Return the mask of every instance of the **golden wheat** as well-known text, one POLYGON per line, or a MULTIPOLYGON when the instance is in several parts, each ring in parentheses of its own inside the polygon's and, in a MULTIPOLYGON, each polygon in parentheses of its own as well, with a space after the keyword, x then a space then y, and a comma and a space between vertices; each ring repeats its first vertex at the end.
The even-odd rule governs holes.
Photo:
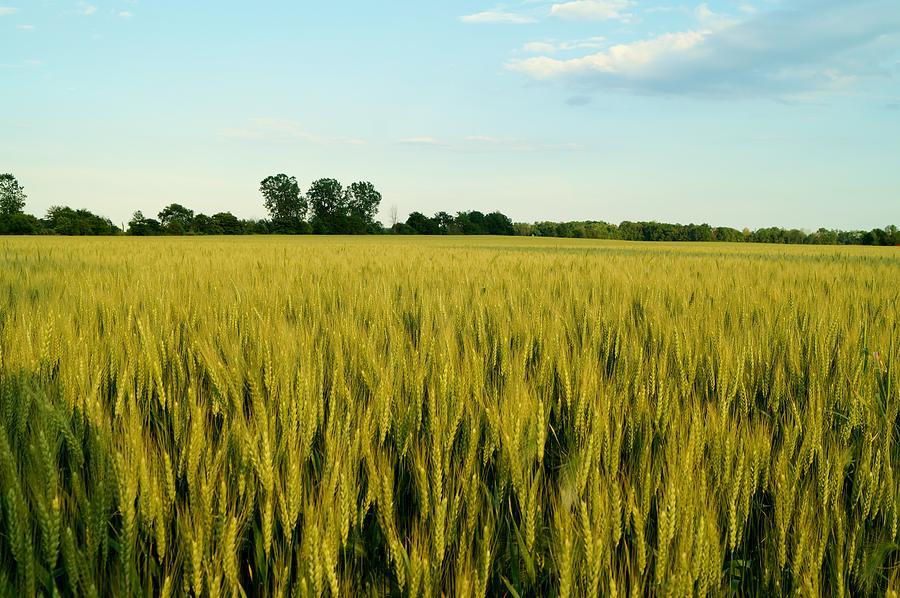
POLYGON ((883 594, 896 590, 900 577, 898 468, 900 257, 894 249, 647 244, 516 238, 270 238, 0 239, 0 594, 127 595, 559 595, 883 594))

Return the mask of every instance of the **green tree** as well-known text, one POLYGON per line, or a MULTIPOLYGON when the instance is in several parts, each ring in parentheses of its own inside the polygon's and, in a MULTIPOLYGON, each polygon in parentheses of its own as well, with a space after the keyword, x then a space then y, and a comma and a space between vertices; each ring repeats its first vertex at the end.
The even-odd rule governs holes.
POLYGON ((194 233, 202 235, 218 235, 223 233, 222 229, 218 227, 210 216, 200 213, 195 214, 191 225, 191 229, 194 233))
POLYGON ((157 220, 146 218, 141 211, 135 211, 128 225, 128 234, 135 236, 144 236, 159 235, 163 232, 160 224, 157 220))
POLYGON ((317 180, 312 183, 307 194, 313 232, 328 234, 347 232, 347 199, 343 191, 342 185, 335 179, 326 178, 317 180))
POLYGON ((295 177, 281 173, 267 177, 260 183, 260 191, 264 198, 264 205, 269 213, 274 224, 285 232, 299 232, 300 223, 305 220, 308 209, 308 201, 303 195, 295 177))
POLYGON ((440 211, 434 215, 433 219, 437 224, 440 233, 445 235, 453 232, 454 222, 454 218, 448 212, 440 211))
POLYGON ((484 216, 484 228, 486 233, 492 235, 501 235, 512 236, 515 232, 511 219, 499 212, 493 212, 484 216))
POLYGON ((371 229, 375 223, 375 217, 382 199, 382 195, 377 191, 372 183, 363 181, 354 183, 348 186, 345 193, 345 202, 348 212, 349 218, 361 220, 367 230, 371 229))
POLYGON ((13 214, 0 214, 0 235, 34 235, 42 232, 42 226, 40 221, 32 215, 23 213, 15 213, 13 214))
POLYGON ((45 219, 46 227, 56 234, 63 235, 112 235, 120 231, 109 219, 96 215, 85 209, 76 210, 63 206, 54 206, 49 208, 45 219))
POLYGON ((426 235, 432 235, 439 234, 439 226, 437 221, 417 211, 413 211, 407 219, 406 224, 419 234, 426 235))
POLYGON ((169 234, 182 234, 190 230, 194 216, 194 211, 187 208, 177 203, 173 203, 163 209, 158 215, 160 223, 166 230, 169 234))
POLYGON ((243 225, 239 219, 229 212, 215 213, 211 218, 212 222, 221 230, 223 234, 230 235, 236 235, 243 234, 243 225))
POLYGON ((22 213, 25 204, 26 196, 23 188, 12 174, 7 173, 0 175, 0 215, 9 215, 22 213))

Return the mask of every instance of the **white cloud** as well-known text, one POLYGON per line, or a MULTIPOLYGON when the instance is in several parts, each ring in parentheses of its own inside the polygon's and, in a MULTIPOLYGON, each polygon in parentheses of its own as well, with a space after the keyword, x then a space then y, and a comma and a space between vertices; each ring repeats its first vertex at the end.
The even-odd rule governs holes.
POLYGON ((489 10, 460 17, 461 22, 473 24, 525 24, 534 23, 537 21, 532 17, 517 13, 509 12, 502 10, 489 10))
POLYGON ((556 44, 549 42, 530 42, 523 45, 521 51, 525 53, 536 54, 554 53, 558 50, 556 44))
POLYGON ((662 57, 675 53, 687 51, 701 43, 705 37, 704 33, 693 31, 689 32, 664 34, 652 39, 626 44, 615 45, 606 50, 582 57, 569 59, 556 59, 543 56, 513 62, 508 65, 510 69, 525 73, 537 79, 549 79, 557 77, 595 72, 636 75, 644 68, 651 67, 662 57))
POLYGON ((462 153, 475 152, 495 152, 499 151, 528 152, 553 151, 569 151, 583 148, 580 144, 572 143, 537 143, 515 138, 504 138, 480 134, 474 134, 447 142, 428 136, 415 137, 399 140, 400 144, 435 148, 447 151, 462 153))
POLYGON ((553 4, 550 10, 551 15, 559 18, 573 20, 595 20, 600 21, 616 19, 623 19, 629 16, 625 11, 634 3, 629 0, 574 0, 568 2, 553 4))
POLYGON ((436 138, 429 136, 416 136, 399 140, 399 143, 406 145, 414 145, 437 146, 442 146, 443 144, 436 138))
POLYGON ((128 11, 122 11, 118 13, 118 16, 122 18, 130 18, 134 16, 132 12, 128 11))
POLYGON ((337 136, 325 136, 307 131, 298 123, 287 120, 268 118, 256 118, 250 120, 249 127, 234 129, 227 129, 221 132, 223 136, 230 139, 250 141, 303 141, 316 144, 339 145, 365 145, 365 141, 361 139, 337 136))
POLYGON ((586 55, 569 58, 553 57, 551 52, 508 63, 507 68, 540 79, 576 80, 583 86, 647 93, 795 97, 799 94, 844 90, 853 85, 863 85, 867 79, 892 77, 900 45, 900 13, 894 0, 861 0, 851 3, 840 0, 798 0, 790 5, 754 14, 745 13, 741 20, 715 13, 704 4, 696 9, 697 29, 665 33, 640 40, 617 44, 586 55))
POLYGON ((85 16, 90 16, 96 13, 98 9, 96 6, 89 4, 82 4, 81 10, 81 14, 85 16))
POLYGON ((698 21, 705 29, 719 29, 739 23, 737 19, 712 11, 706 3, 697 6, 695 13, 698 21))
POLYGON ((17 12, 17 9, 13 7, 0 7, 0 16, 5 16, 13 14, 17 12))
POLYGON ((35 30, 35 26, 30 24, 20 24, 15 27, 19 30, 26 31, 33 31, 35 30))
POLYGON ((600 36, 568 42, 542 41, 530 42, 523 45, 520 51, 524 53, 533 54, 550 54, 562 51, 570 51, 602 48, 605 44, 605 38, 600 36))

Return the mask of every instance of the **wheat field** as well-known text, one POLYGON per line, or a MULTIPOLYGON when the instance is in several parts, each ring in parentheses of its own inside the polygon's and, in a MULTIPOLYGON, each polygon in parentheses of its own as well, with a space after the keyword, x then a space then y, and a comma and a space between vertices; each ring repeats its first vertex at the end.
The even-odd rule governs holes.
POLYGON ((899 464, 900 253, 895 249, 632 243, 496 238, 273 238, 0 239, 0 595, 384 596, 881 595, 900 589, 900 485, 899 464))

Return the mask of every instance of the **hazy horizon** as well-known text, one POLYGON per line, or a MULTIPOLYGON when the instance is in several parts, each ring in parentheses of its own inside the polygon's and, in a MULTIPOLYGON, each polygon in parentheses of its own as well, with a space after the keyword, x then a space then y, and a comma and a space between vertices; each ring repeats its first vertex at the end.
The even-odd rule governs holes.
POLYGON ((41 216, 51 204, 91 209, 121 225, 138 209, 150 216, 173 201, 206 213, 228 211, 245 218, 266 216, 257 185, 267 175, 283 172, 296 176, 304 190, 317 177, 372 181, 384 196, 379 219, 386 222, 393 205, 403 220, 409 212, 502 211, 516 221, 569 220, 704 222, 717 226, 865 229, 900 223, 900 9, 895 0, 849 2, 797 0, 716 1, 683 4, 621 0, 420 3, 401 0, 385 6, 355 1, 306 6, 280 1, 258 8, 228 2, 191 4, 118 0, 106 2, 0 0, 0 171, 14 174, 29 194, 26 211, 41 216))

